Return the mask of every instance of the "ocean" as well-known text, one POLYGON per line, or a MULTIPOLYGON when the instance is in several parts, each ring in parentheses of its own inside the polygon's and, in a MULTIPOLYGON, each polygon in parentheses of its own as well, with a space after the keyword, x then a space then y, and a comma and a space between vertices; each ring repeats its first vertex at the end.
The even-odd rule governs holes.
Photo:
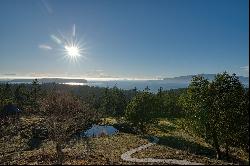
POLYGON ((153 80, 147 81, 143 80, 117 80, 115 81, 89 81, 86 83, 73 83, 75 82, 70 83, 66 83, 64 84, 75 85, 86 85, 91 86, 106 87, 111 88, 115 86, 120 89, 128 90, 130 89, 134 89, 135 87, 139 90, 143 90, 147 87, 148 87, 150 92, 156 93, 161 86, 163 89, 164 90, 175 89, 182 88, 186 88, 188 85, 188 83, 168 83, 162 80, 153 80))
MULTIPOLYGON (((175 83, 171 83, 164 80, 105 80, 107 81, 99 80, 88 80, 87 83, 77 82, 78 81, 72 82, 59 83, 61 84, 65 84, 75 86, 80 85, 85 86, 104 87, 112 88, 115 86, 120 89, 128 90, 133 89, 136 87, 138 91, 139 90, 143 90, 147 87, 148 87, 150 92, 156 93, 161 86, 163 89, 164 90, 176 89, 181 88, 187 88, 189 84, 189 82, 182 83, 184 82, 179 83, 173 82, 175 83)), ((26 82, 28 81, 23 82, 11 81, 13 82, 8 82, 14 84, 26 83, 30 84, 32 82, 26 82)), ((243 84, 246 86, 244 87, 249 87, 248 84, 243 84)))

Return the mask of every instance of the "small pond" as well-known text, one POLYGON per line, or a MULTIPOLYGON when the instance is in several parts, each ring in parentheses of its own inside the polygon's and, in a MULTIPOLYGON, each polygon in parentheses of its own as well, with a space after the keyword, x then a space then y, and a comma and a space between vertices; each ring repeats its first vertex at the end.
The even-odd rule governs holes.
POLYGON ((93 125, 92 127, 84 132, 81 132, 80 135, 82 137, 86 136, 89 137, 98 137, 108 135, 113 135, 118 133, 119 131, 115 128, 113 126, 105 125, 93 125))

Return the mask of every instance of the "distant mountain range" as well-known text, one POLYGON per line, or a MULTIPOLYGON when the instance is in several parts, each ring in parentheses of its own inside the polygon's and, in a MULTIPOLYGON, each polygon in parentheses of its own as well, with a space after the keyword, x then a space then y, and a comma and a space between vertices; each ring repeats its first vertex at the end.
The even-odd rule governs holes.
MULTIPOLYGON (((37 80, 41 83, 70 83, 74 82, 79 83, 87 83, 87 80, 83 79, 76 79, 60 78, 41 78, 37 80)), ((19 79, 5 80, 0 81, 2 82, 17 83, 33 83, 31 82, 35 79, 28 79, 22 78, 24 79, 19 79)))
MULTIPOLYGON (((167 83, 189 83, 195 75, 189 75, 185 76, 182 76, 170 78, 164 78, 163 80, 167 83)), ((216 75, 217 74, 198 74, 209 80, 213 80, 216 75)), ((238 76, 240 81, 244 84, 248 84, 247 85, 249 84, 249 77, 239 76, 238 76)))

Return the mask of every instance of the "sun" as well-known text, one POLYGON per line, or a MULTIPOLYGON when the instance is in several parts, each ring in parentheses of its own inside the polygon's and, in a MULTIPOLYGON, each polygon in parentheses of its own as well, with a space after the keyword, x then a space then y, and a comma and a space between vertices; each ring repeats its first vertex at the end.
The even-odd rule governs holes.
POLYGON ((86 48, 79 42, 81 41, 74 39, 76 40, 72 40, 68 39, 70 40, 66 40, 63 45, 63 51, 66 58, 70 60, 70 62, 77 62, 81 58, 85 58, 84 56, 86 52, 86 48))
POLYGON ((64 47, 67 54, 67 55, 71 57, 75 57, 80 56, 80 49, 76 46, 71 46, 65 45, 64 47))
POLYGON ((86 43, 79 39, 76 33, 75 25, 74 23, 73 28, 72 33, 71 33, 67 35, 64 34, 59 31, 60 35, 60 37, 59 37, 55 35, 54 34, 50 35, 51 39, 60 46, 60 51, 63 55, 63 59, 67 59, 69 62, 73 62, 74 63, 79 61, 84 58, 85 60, 86 58, 87 52, 86 43))

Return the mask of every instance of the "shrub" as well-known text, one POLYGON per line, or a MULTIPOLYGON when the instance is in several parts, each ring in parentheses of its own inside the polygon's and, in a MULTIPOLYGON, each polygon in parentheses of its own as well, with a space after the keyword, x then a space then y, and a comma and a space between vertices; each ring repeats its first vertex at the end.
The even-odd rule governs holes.
POLYGON ((143 92, 137 94, 128 105, 126 109, 126 113, 125 114, 126 120, 130 122, 141 131, 144 133, 146 131, 146 127, 150 124, 156 123, 159 111, 159 105, 158 98, 152 94, 151 94, 148 92, 143 92))

